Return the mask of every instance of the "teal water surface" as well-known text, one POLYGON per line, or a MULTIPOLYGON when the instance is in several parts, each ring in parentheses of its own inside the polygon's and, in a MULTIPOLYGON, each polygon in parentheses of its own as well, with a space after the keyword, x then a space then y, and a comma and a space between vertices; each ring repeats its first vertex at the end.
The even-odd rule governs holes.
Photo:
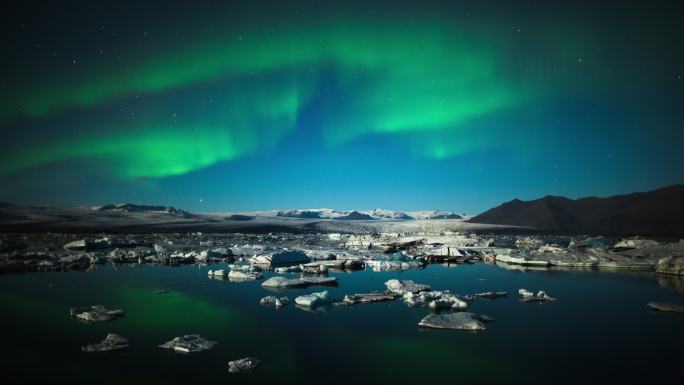
MULTIPOLYGON (((259 306, 260 297, 275 294, 259 286, 262 281, 235 283, 207 278, 208 267, 123 266, 117 269, 105 265, 92 272, 38 273, 0 276, 0 302, 2 307, 3 377, 13 383, 55 382, 113 384, 178 384, 198 381, 239 384, 276 382, 306 384, 363 382, 368 383, 416 384, 431 381, 451 383, 517 383, 534 384, 595 382, 624 383, 678 383, 684 338, 684 315, 652 312, 645 307, 647 301, 682 302, 682 295, 674 287, 682 283, 646 273, 579 271, 509 271, 486 264, 450 266, 430 265, 426 269, 401 272, 378 272, 330 273, 339 279, 339 287, 328 289, 336 296, 384 289, 384 282, 392 278, 409 279, 460 294, 488 291, 509 291, 509 298, 475 301, 468 310, 496 318, 485 332, 473 333, 460 331, 420 329, 416 323, 430 311, 425 308, 409 308, 400 300, 388 303, 330 307, 313 313, 289 305, 279 310, 259 306), (85 325, 68 317, 69 308, 94 304, 126 310, 126 316, 118 321, 85 325), (211 350, 188 355, 177 354, 156 346, 177 336, 198 333, 219 344, 211 350), (81 351, 83 345, 99 342, 110 331, 131 339, 130 349, 90 355, 81 351), (259 357, 264 363, 251 373, 228 374, 227 361, 248 356, 259 357), (517 289, 544 290, 559 300, 544 305, 518 302, 517 289)), ((291 297, 325 289, 312 288, 274 293, 291 297)))

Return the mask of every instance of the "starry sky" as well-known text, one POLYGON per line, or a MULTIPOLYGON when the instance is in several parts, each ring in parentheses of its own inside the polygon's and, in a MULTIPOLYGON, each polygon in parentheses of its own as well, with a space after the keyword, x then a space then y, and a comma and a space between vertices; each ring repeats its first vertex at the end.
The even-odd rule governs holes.
POLYGON ((20 2, 2 12, 0 87, 0 201, 29 204, 72 205, 126 202, 172 205, 194 211, 244 211, 261 209, 327 207, 342 209, 387 208, 401 210, 438 209, 477 213, 513 198, 530 199, 546 195, 599 196, 647 190, 684 182, 683 42, 683 6, 671 1, 363 1, 116 1, 20 2))

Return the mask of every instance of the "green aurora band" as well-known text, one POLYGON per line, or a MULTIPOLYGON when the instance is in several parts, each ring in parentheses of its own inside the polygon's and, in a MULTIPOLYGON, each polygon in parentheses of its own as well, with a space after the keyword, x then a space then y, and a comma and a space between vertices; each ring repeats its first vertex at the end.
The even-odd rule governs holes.
POLYGON ((466 123, 533 101, 543 93, 540 81, 519 76, 496 46, 504 35, 495 31, 481 33, 440 22, 407 23, 395 22, 357 24, 338 22, 254 31, 239 39, 230 31, 214 41, 189 44, 171 49, 163 46, 151 54, 132 62, 125 71, 102 67, 65 77, 57 77, 46 84, 22 87, 12 98, 22 111, 6 105, 0 115, 0 122, 25 119, 41 122, 53 115, 75 113, 80 109, 99 108, 141 94, 151 97, 220 81, 237 84, 225 90, 223 99, 215 102, 212 121, 198 117, 173 124, 155 119, 134 122, 125 127, 112 127, 109 122, 93 123, 78 129, 85 134, 43 143, 20 145, 9 151, 0 167, 0 173, 7 174, 73 158, 100 159, 115 166, 113 174, 120 178, 163 177, 183 174, 217 163, 255 154, 274 146, 295 128, 300 110, 316 97, 319 79, 316 73, 326 70, 332 71, 341 89, 351 96, 342 107, 344 118, 324 120, 322 130, 326 143, 336 145, 366 135, 391 135, 422 147, 415 155, 440 159, 489 146, 497 130, 484 127, 475 132, 466 123), (268 80, 281 73, 293 74, 277 81, 268 80))
POLYGON ((272 147, 296 125, 298 111, 302 102, 308 98, 311 91, 290 81, 278 81, 266 86, 263 82, 244 89, 234 89, 224 92, 224 99, 213 102, 222 113, 209 123, 192 115, 188 122, 181 121, 158 125, 156 116, 141 127, 128 128, 101 126, 91 134, 71 138, 53 139, 49 147, 43 148, 36 146, 21 149, 21 153, 9 154, 10 161, 0 164, 0 172, 14 172, 30 167, 73 158, 93 158, 103 160, 115 176, 130 179, 141 177, 162 177, 182 174, 223 161, 227 161, 272 147))

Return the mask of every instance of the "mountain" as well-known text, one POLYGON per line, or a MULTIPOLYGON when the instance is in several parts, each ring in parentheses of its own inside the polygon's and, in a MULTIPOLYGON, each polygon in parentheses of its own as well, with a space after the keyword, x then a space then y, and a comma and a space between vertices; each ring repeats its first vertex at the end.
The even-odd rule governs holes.
POLYGON ((190 218, 194 216, 189 212, 171 207, 164 206, 158 205, 144 205, 132 204, 128 203, 126 204, 109 204, 101 207, 96 210, 101 211, 116 211, 133 213, 144 212, 163 212, 173 214, 179 214, 185 217, 190 218))
POLYGON ((353 211, 345 215, 333 218, 333 219, 340 220, 373 220, 373 219, 370 215, 356 211, 353 211))
POLYGON ((353 233, 357 234, 400 233, 419 231, 440 234, 447 231, 464 231, 471 229, 497 228, 501 227, 466 223, 460 220, 446 220, 424 221, 429 223, 414 220, 394 219, 404 217, 401 212, 376 211, 377 218, 370 215, 370 211, 338 211, 327 209, 280 211, 274 210, 236 213, 226 212, 189 213, 180 209, 164 206, 140 205, 127 204, 122 205, 57 207, 43 206, 26 206, 10 204, 0 204, 0 232, 33 233, 55 232, 74 233, 180 233, 191 232, 259 234, 275 232, 300 233, 353 233), (299 216, 299 218, 286 217, 286 215, 299 216))
POLYGON ((558 196, 549 196, 529 201, 513 200, 491 209, 470 219, 469 222, 478 223, 532 227, 544 230, 565 232, 630 235, 668 235, 675 236, 684 235, 684 185, 674 185, 652 191, 635 193, 604 198, 588 197, 575 200, 558 196))
POLYGON ((0 207, 0 232, 42 232, 46 231, 65 232, 143 232, 166 231, 181 231, 190 230, 201 231, 211 227, 216 220, 171 207, 161 206, 126 204, 119 205, 91 206, 59 207, 8 205, 0 207))
POLYGON ((223 218, 226 220, 239 221, 250 221, 256 219, 256 216, 237 214, 232 214, 227 217, 223 218))
MULTIPOLYGON (((74 206, 70 207, 26 206, 0 202, 0 232, 79 232, 88 233, 111 232, 125 233, 186 232, 198 231, 207 232, 230 232, 253 233, 276 232, 309 232, 316 231, 345 233, 350 232, 394 232, 411 231, 416 228, 416 220, 460 218, 459 214, 437 211, 427 211, 405 212, 381 209, 365 211, 360 210, 340 211, 331 209, 275 210, 244 212, 219 212, 191 213, 174 207, 158 205, 126 204, 110 204, 102 206, 74 206)), ((472 228, 484 228, 480 225, 464 223, 460 220, 437 220, 422 228, 424 232, 428 228, 436 231, 472 228)))
POLYGON ((307 209, 303 210, 295 209, 297 210, 281 211, 277 212, 276 216, 281 217, 291 218, 308 219, 332 219, 343 216, 349 214, 346 212, 342 212, 334 210, 328 209, 307 209))
POLYGON ((285 211, 278 211, 276 216, 280 217, 306 219, 326 219, 349 220, 421 220, 444 219, 464 219, 463 215, 451 212, 443 211, 423 211, 405 212, 378 208, 373 210, 365 211, 361 210, 347 211, 341 211, 325 208, 320 209, 301 209, 285 211))
POLYGON ((406 213, 399 211, 389 210, 378 208, 368 212, 363 212, 375 219, 384 219, 405 220, 410 220, 414 218, 406 213))
POLYGON ((418 211, 410 213, 413 218, 419 220, 447 219, 464 219, 464 215, 451 212, 443 211, 418 211))

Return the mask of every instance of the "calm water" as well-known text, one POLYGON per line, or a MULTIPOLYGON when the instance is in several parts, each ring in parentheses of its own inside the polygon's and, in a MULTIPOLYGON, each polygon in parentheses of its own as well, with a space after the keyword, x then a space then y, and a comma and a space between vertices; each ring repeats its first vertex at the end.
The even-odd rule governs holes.
MULTIPOLYGON (((411 384, 433 381, 453 383, 515 383, 538 384, 606 381, 612 383, 677 383, 681 367, 684 336, 684 315, 649 312, 645 306, 646 301, 683 301, 682 295, 673 289, 661 287, 656 277, 651 274, 553 271, 535 272, 507 271, 494 266, 479 264, 447 268, 436 264, 418 271, 376 273, 370 271, 330 274, 339 277, 340 287, 329 289, 341 298, 344 294, 384 289, 383 282, 391 278, 409 279, 462 294, 484 291, 507 291, 512 294, 522 287, 532 290, 543 289, 560 300, 543 305, 518 302, 516 296, 492 301, 478 300, 471 305, 471 311, 496 317, 488 330, 480 333, 418 329, 417 322, 430 311, 424 308, 410 308, 399 302, 328 308, 326 312, 307 312, 290 305, 278 311, 258 305, 260 297, 271 294, 257 282, 237 283, 207 279, 207 267, 188 266, 176 268, 151 266, 114 268, 102 267, 93 272, 41 273, 0 277, 1 329, 3 345, 2 376, 14 383, 58 382, 112 384, 134 383, 171 384, 199 381, 241 384, 274 381, 305 384, 364 382, 411 384), (86 325, 68 318, 69 307, 93 304, 126 310, 126 318, 107 323, 86 325), (214 349, 189 355, 175 354, 156 346, 176 336, 195 332, 219 343, 214 349), (132 339, 130 349, 103 354, 81 353, 80 346, 101 341, 111 331, 132 339), (227 361, 246 356, 260 357, 265 363, 252 373, 228 374, 227 361), (159 289, 169 289, 169 294, 155 294, 159 289)), ((323 290, 315 288, 286 292, 291 299, 303 293, 323 290)))

